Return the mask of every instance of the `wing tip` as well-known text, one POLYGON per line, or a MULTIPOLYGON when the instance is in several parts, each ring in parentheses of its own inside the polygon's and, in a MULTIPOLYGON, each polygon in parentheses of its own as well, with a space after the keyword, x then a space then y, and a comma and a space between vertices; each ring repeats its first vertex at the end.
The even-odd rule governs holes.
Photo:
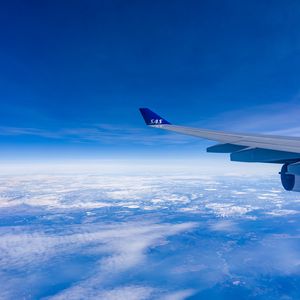
POLYGON ((148 125, 161 125, 168 124, 170 125, 171 123, 154 112, 152 111, 148 108, 142 107, 144 108, 139 108, 140 113, 141 113, 144 120, 147 126, 148 125))

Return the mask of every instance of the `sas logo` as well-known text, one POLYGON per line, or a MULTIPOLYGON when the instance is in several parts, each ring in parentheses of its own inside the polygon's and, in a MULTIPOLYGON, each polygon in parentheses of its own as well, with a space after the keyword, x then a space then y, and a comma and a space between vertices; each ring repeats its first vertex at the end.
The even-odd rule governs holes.
POLYGON ((151 121, 151 124, 162 124, 162 119, 151 119, 150 123, 151 121))

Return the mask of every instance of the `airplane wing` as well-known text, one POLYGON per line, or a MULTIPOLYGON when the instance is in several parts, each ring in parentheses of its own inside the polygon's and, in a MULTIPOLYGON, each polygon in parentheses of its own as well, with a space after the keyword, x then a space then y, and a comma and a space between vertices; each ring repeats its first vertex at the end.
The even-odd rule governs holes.
MULTIPOLYGON (((300 138, 296 137, 278 136, 274 135, 254 134, 230 132, 204 129, 174 125, 154 112, 147 108, 140 108, 140 111, 147 125, 151 127, 158 128, 183 134, 215 141, 220 143, 207 148, 207 152, 220 153, 229 153, 231 161, 250 162, 275 163, 285 164, 282 168, 281 177, 286 176, 293 170, 293 174, 299 176, 299 192, 300 190, 300 138)), ((293 188, 296 187, 294 183, 293 188)))

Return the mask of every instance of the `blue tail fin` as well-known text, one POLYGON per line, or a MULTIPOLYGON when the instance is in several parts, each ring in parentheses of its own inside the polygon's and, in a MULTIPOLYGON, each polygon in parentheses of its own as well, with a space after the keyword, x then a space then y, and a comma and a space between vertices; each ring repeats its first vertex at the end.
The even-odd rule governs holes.
POLYGON ((155 125, 170 124, 172 124, 158 115, 149 109, 147 108, 141 108, 139 109, 144 119, 146 124, 149 125, 155 125))

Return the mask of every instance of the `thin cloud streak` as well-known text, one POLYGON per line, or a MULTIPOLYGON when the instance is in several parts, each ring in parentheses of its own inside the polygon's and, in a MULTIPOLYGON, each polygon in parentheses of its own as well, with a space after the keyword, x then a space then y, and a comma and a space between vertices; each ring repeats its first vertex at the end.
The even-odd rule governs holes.
POLYGON ((114 126, 110 124, 103 124, 94 126, 78 128, 67 128, 59 129, 56 131, 51 131, 39 128, 30 128, 8 127, 0 127, 0 135, 5 136, 34 136, 49 139, 66 140, 72 142, 93 142, 106 144, 125 143, 129 143, 151 145, 158 143, 177 144, 186 144, 195 141, 194 139, 186 136, 182 136, 171 133, 162 132, 156 133, 145 128, 145 129, 122 126, 114 126))
MULTIPOLYGON (((141 127, 131 127, 127 125, 99 124, 92 124, 85 127, 62 128, 54 130, 50 130, 41 128, 21 127, 0 127, 0 136, 33 136, 47 139, 58 140, 63 140, 72 143, 97 143, 110 145, 115 144, 125 144, 132 143, 138 145, 147 145, 164 144, 179 145, 201 143, 201 140, 191 137, 167 132, 159 130, 150 130, 141 123, 141 127)), ((181 124, 191 126, 204 128, 242 132, 265 133, 279 135, 296 136, 300 136, 300 128, 298 119, 300 114, 299 96, 296 96, 294 100, 269 105, 265 105, 250 107, 246 110, 237 110, 224 112, 204 121, 188 124, 181 124)), ((177 123, 180 125, 180 119, 177 123)))
MULTIPOLYGON (((299 95, 292 100, 283 102, 250 107, 245 110, 240 110, 228 111, 218 115, 204 122, 201 122, 201 126, 210 128, 240 132, 267 133, 269 134, 299 136, 300 134, 299 119, 300 112, 299 95)), ((200 122, 196 125, 199 126, 200 122)))

